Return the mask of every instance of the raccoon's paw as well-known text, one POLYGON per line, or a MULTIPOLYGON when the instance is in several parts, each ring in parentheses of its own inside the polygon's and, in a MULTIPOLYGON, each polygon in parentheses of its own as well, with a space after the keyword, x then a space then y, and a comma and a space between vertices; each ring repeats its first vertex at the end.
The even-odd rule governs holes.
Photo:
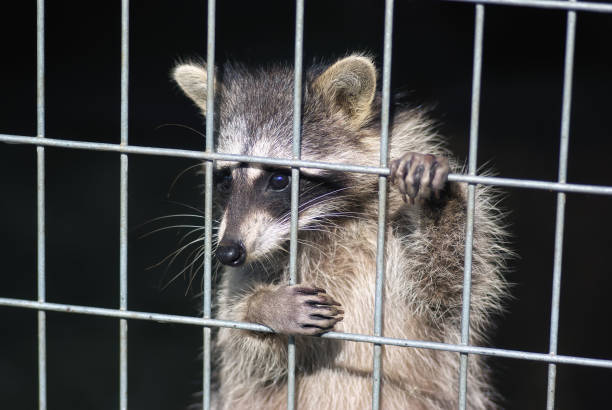
POLYGON ((448 160, 445 156, 440 156, 410 152, 391 162, 390 171, 390 178, 392 183, 396 184, 406 203, 408 197, 413 205, 416 200, 425 200, 430 199, 433 195, 438 198, 447 181, 448 174, 450 169, 448 160))
POLYGON ((340 304, 327 294, 324 289, 306 285, 288 285, 280 288, 271 295, 268 305, 270 309, 275 311, 266 325, 279 333, 290 335, 317 335, 332 330, 335 324, 343 319, 344 310, 340 308, 340 304))

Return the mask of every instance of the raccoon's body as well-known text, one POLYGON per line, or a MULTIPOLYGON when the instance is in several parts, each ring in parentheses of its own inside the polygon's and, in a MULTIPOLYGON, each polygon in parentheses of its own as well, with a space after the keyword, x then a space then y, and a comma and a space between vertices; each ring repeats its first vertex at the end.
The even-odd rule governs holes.
MULTIPOLYGON (((218 389, 214 403, 220 409, 280 409, 286 407, 287 335, 296 335, 298 409, 365 409, 371 407, 373 354, 372 344, 311 337, 329 330, 373 335, 377 239, 377 176, 302 168, 300 179, 298 285, 288 286, 290 206, 290 169, 217 161, 214 170, 219 216, 217 257, 224 265, 215 308, 220 319, 261 323, 277 331, 278 335, 220 328, 216 342, 218 389)), ((466 185, 445 180, 449 171, 459 171, 455 162, 448 158, 428 120, 417 111, 398 108, 392 122, 389 143, 392 183, 388 189, 383 336, 459 344, 463 280, 466 185)), ((309 160, 378 166, 380 141, 380 98, 376 90, 376 69, 369 58, 355 54, 326 67, 314 67, 304 73, 301 157, 309 160)), ((253 71, 228 64, 215 81, 217 134, 216 151, 220 152, 291 159, 293 71, 283 66, 253 71)), ((459 354, 444 351, 383 346, 382 409, 456 409, 458 398, 459 354)), ((498 309, 506 287, 500 273, 507 252, 503 246, 504 231, 499 225, 499 216, 486 188, 477 189, 472 278, 470 343, 482 344, 490 314, 498 309)), ((494 397, 481 357, 474 355, 469 358, 468 407, 475 409, 492 409, 494 397)), ((175 80, 206 115, 206 67, 186 63, 174 69, 175 80)))

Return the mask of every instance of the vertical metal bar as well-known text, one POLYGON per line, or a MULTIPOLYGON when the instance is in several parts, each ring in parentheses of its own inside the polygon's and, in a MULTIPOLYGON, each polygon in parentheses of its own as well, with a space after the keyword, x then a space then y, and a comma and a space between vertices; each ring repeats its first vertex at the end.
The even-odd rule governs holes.
MULTIPOLYGON (((128 158, 126 154, 121 154, 120 159, 120 310, 127 310, 127 299, 128 295, 127 282, 127 260, 128 256, 127 243, 128 205, 127 195, 128 189, 128 158)), ((128 110, 129 64, 129 0, 122 0, 121 9, 121 116, 120 123, 121 145, 128 145, 128 110)), ((120 319, 120 410, 127 410, 128 406, 128 369, 127 359, 128 349, 128 328, 126 319, 120 319)))
MULTIPOLYGON (((381 135, 379 159, 380 167, 388 167, 388 145, 390 114, 390 93, 392 46, 393 14, 394 0, 385 0, 385 14, 383 68, 382 90, 383 96, 381 118, 381 135)), ((376 268, 375 299, 374 330, 374 336, 382 336, 383 318, 383 298, 385 263, 385 237, 387 190, 387 176, 380 175, 378 179, 379 184, 378 195, 378 222, 376 268)), ((373 347, 373 383, 372 410, 378 410, 380 406, 381 376, 382 366, 382 345, 376 343, 373 347)))
MULTIPOLYGON (((212 269, 212 218, 213 172, 213 161, 209 160, 205 162, 205 198, 204 211, 205 217, 204 236, 204 251, 203 315, 206 319, 211 317, 211 299, 212 291, 211 287, 212 269)), ((206 127, 206 152, 214 152, 214 101, 215 69, 215 15, 216 4, 215 0, 208 0, 207 21, 207 96, 206 127)), ((211 405, 210 397, 211 393, 211 327, 204 327, 203 332, 203 410, 209 410, 211 405)))
MULTIPOLYGON (((37 149, 37 284, 38 302, 45 302, 45 265, 45 178, 45 148, 40 146, 37 149)), ((37 138, 45 138, 45 95, 44 90, 45 80, 44 33, 44 0, 37 0, 37 138)), ((38 362, 39 384, 39 410, 47 410, 46 346, 46 314, 41 309, 38 313, 38 362)))
MULTIPOLYGON (((476 5, 475 19, 473 74, 470 132, 468 175, 476 175, 480 97, 482 58, 482 49, 484 26, 484 5, 476 5)), ((461 327, 461 345, 469 345, 469 327, 472 257, 475 199, 475 185, 469 183, 468 188, 465 241, 463 297, 461 327)), ((468 363, 468 354, 460 354, 459 392, 459 409, 464 410, 466 406, 468 363)))
MULTIPOLYGON (((300 159, 301 129, 302 78, 303 52, 304 6, 304 0, 296 0, 295 41, 294 80, 293 132, 292 146, 293 150, 293 159, 300 159)), ((290 261, 289 278, 290 284, 295 284, 297 280, 298 223, 299 199, 299 179, 300 177, 299 168, 292 167, 291 204, 290 245, 290 261)), ((295 337, 291 336, 288 343, 288 370, 287 409, 291 410, 295 409, 296 385, 295 369, 296 365, 295 337)))
MULTIPOLYGON (((567 20, 565 57, 561 129, 559 161, 558 182, 565 183, 567 178, 567 169, 572 86, 575 42, 576 20, 576 11, 568 11, 567 20)), ((553 280, 551 315, 549 355, 557 355, 557 350, 560 300, 562 255, 565 211, 566 194, 560 191, 557 195, 557 203, 555 233, 553 280)), ((553 410, 555 406, 556 364, 549 364, 548 371, 547 410, 553 410)))

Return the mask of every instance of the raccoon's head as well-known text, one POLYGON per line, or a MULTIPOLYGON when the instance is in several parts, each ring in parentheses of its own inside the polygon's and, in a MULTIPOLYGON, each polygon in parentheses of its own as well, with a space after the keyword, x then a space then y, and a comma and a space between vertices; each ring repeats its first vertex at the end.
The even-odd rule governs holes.
MULTIPOLYGON (((378 163, 378 98, 376 90, 376 70, 370 58, 360 55, 351 55, 329 66, 317 66, 305 71, 303 93, 301 159, 334 162, 347 162, 373 165, 378 163)), ((224 265, 237 266, 255 261, 285 246, 289 238, 291 195, 291 169, 224 161, 215 161, 215 197, 221 211, 216 256, 224 265)), ((215 79, 215 119, 217 123, 216 152, 280 158, 292 158, 293 110, 293 69, 285 67, 249 70, 241 66, 226 64, 215 79)), ((300 173, 299 232, 326 230, 339 225, 347 218, 356 217, 366 202, 373 198, 375 177, 313 169, 302 168, 300 173)), ((176 67, 173 73, 175 81, 206 115, 207 77, 205 65, 183 64, 176 67)))

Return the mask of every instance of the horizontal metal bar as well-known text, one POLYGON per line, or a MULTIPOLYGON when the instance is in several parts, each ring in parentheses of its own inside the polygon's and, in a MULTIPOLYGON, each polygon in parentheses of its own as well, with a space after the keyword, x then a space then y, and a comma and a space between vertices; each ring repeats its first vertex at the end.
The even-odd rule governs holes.
POLYGON ((84 142, 69 140, 47 138, 38 140, 28 136, 23 136, 0 134, 0 142, 58 147, 62 148, 79 149, 136 154, 189 158, 203 160, 218 160, 265 164, 292 167, 312 168, 385 175, 389 175, 389 169, 385 168, 313 161, 298 160, 217 153, 208 153, 201 151, 151 147, 133 146, 124 146, 117 144, 84 142))
MULTIPOLYGON (((216 153, 209 153, 198 151, 165 148, 134 146, 123 146, 118 144, 98 143, 46 138, 38 139, 34 137, 0 134, 0 142, 75 149, 80 149, 150 155, 190 158, 202 160, 211 159, 294 167, 322 169, 370 174, 389 175, 389 168, 312 161, 285 159, 216 153)), ((519 179, 482 176, 472 176, 461 174, 450 174, 448 178, 452 181, 486 185, 546 190, 560 192, 603 195, 612 195, 612 186, 606 186, 565 183, 519 179)))
MULTIPOLYGON (((320 337, 331 339, 380 344, 404 347, 419 348, 460 353, 464 353, 542 362, 608 368, 612 369, 612 360, 559 355, 552 356, 546 353, 538 353, 504 349, 473 346, 464 346, 444 343, 382 337, 358 334, 333 332, 328 332, 320 337)), ((132 311, 44 302, 9 298, 0 298, 0 306, 12 307, 80 314, 85 314, 126 319, 147 320, 162 323, 172 323, 201 326, 222 327, 270 333, 274 332, 265 326, 257 324, 196 317, 132 311)))
POLYGON ((472 176, 460 174, 452 174, 447 178, 451 181, 465 182, 469 183, 487 185, 521 188, 546 190, 550 191, 576 193, 606 195, 612 195, 612 186, 605 186, 565 183, 531 180, 507 178, 492 177, 476 176, 472 176))
POLYGON ((608 13, 612 13, 612 3, 572 2, 553 0, 443 0, 445 1, 475 3, 486 5, 495 5, 510 6, 529 7, 551 9, 555 9, 579 11, 599 12, 608 13))

